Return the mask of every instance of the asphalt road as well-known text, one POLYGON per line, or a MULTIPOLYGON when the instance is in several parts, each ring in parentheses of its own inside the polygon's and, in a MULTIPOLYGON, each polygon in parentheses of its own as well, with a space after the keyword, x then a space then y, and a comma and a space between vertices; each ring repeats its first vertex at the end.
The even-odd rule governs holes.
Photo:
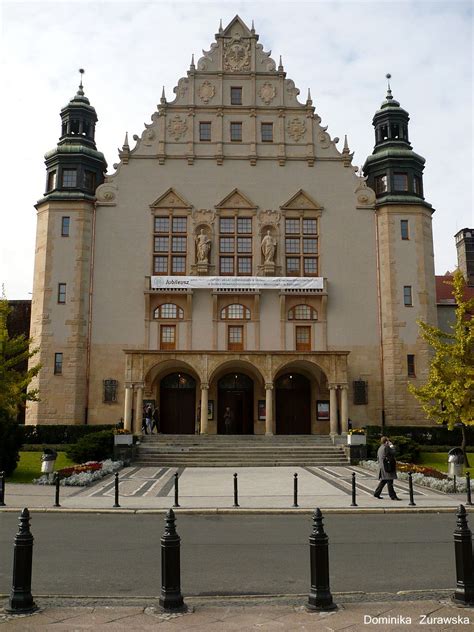
MULTIPOLYGON (((161 515, 132 514, 116 515, 72 514, 32 514, 32 532, 35 538, 33 562, 33 595, 108 596, 156 596, 160 589, 160 539, 165 521, 161 515)), ((311 517, 289 515, 183 516, 178 516, 177 529, 181 537, 182 594, 193 595, 271 594, 303 594, 309 591, 309 555, 308 538, 311 531, 311 517)), ((324 519, 330 542, 330 574, 332 591, 396 592, 402 590, 450 589, 455 587, 455 575, 453 533, 455 526, 455 514, 363 515, 333 514, 324 519)), ((18 515, 0 512, 0 593, 10 593, 14 536, 17 530, 18 515)))

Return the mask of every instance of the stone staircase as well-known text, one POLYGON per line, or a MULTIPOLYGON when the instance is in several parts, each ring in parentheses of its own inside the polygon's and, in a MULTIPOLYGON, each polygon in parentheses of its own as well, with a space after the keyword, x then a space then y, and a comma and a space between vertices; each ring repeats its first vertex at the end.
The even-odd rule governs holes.
POLYGON ((309 466, 344 466, 350 463, 342 447, 333 445, 328 436, 308 435, 278 436, 232 435, 161 435, 142 436, 134 466, 202 467, 309 466))

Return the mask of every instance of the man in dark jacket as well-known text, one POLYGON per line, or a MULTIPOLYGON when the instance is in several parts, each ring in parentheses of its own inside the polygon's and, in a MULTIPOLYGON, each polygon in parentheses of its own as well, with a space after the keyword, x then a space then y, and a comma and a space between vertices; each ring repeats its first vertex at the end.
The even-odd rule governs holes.
POLYGON ((396 471, 395 450, 393 445, 386 436, 382 436, 380 442, 381 444, 377 452, 377 459, 379 467, 378 477, 380 481, 374 493, 375 498, 381 499, 381 493, 386 484, 387 486, 389 495, 391 500, 402 500, 398 498, 394 489, 393 482, 397 477, 396 471), (390 462, 393 466, 389 466, 390 462))

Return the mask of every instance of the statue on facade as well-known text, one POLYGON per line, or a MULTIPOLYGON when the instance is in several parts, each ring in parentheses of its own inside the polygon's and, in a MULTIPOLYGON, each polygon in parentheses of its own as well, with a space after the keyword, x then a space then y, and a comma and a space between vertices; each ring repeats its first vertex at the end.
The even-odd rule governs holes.
POLYGON ((211 245, 211 241, 205 233, 201 227, 200 233, 196 236, 197 258, 198 263, 208 263, 208 256, 210 249, 211 245))
POLYGON ((276 242, 271 235, 269 230, 267 230, 266 234, 262 240, 261 244, 261 248, 264 259, 264 263, 266 264, 270 263, 274 263, 274 259, 276 246, 276 242))

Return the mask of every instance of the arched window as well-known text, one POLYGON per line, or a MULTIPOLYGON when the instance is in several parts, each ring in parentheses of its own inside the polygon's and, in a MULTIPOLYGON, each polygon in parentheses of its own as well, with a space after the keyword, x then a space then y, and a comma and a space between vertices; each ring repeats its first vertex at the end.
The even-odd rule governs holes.
POLYGON ((183 309, 175 304, 170 303, 166 303, 157 307, 154 311, 154 319, 183 319, 184 315, 183 309))
POLYGON ((288 320, 317 320, 317 313, 315 309, 308 305, 302 304, 295 306, 289 310, 288 315, 288 320))
POLYGON ((221 310, 221 319, 239 319, 241 320, 246 319, 250 319, 250 310, 242 304, 232 304, 225 307, 221 310))

